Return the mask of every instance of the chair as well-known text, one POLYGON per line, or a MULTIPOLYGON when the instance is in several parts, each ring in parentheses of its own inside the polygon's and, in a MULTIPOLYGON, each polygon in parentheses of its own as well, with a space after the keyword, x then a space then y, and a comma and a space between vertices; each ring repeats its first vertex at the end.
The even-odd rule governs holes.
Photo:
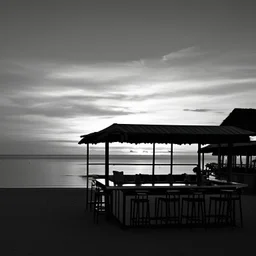
POLYGON ((140 190, 142 191, 135 191, 135 197, 131 199, 130 204, 131 202, 130 211, 130 225, 133 226, 146 226, 150 225, 150 208, 148 195, 148 191, 144 190, 140 190))

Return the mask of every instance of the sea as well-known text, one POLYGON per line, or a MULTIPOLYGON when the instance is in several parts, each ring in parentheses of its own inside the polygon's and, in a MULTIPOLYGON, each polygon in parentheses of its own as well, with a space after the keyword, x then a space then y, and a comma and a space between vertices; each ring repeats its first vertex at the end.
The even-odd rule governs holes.
MULTIPOLYGON (((86 155, 0 155, 0 188, 47 188, 54 187, 58 188, 62 187, 67 188, 81 188, 86 187, 87 182, 86 155)), ((109 173, 112 174, 113 170, 124 171, 124 174, 152 174, 152 155, 111 155, 110 160, 109 173)), ((173 161, 173 174, 193 173, 193 169, 197 164, 197 154, 180 154, 174 154, 173 161)), ((102 175, 104 174, 104 155, 90 155, 89 162, 89 175, 97 174, 102 175)), ((166 174, 170 173, 170 155, 158 155, 155 160, 155 174, 166 174)), ((205 164, 209 162, 217 162, 216 157, 209 155, 205 155, 205 164)))

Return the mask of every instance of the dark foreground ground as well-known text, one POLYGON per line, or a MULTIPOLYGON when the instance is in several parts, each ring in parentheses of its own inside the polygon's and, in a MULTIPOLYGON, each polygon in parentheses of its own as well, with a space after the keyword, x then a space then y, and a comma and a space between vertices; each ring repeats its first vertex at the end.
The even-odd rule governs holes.
POLYGON ((85 212, 85 192, 81 189, 0 189, 0 255, 102 255, 136 255, 177 255, 181 256, 190 255, 255 255, 256 247, 256 196, 252 195, 243 195, 244 222, 244 228, 199 229, 133 229, 121 230, 117 224, 106 222, 102 217, 98 225, 93 224, 91 211, 85 212))

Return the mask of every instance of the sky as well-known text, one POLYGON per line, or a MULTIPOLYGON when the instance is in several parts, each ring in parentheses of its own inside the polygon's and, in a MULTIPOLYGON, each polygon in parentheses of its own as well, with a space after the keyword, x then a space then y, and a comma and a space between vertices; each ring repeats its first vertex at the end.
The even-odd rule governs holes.
MULTIPOLYGON (((157 124, 186 124, 219 125, 234 108, 256 108, 256 30, 255 1, 195 0, 142 1, 138 0, 98 1, 52 0, 48 1, 26 0, 9 1, 2 0, 0 6, 0 29, 1 33, 0 58, 0 154, 84 154, 85 147, 77 144, 81 135, 100 130, 114 123, 157 124)), ((133 145, 113 145, 114 152, 129 152, 133 145)), ((102 150, 100 145, 97 150, 102 150)))

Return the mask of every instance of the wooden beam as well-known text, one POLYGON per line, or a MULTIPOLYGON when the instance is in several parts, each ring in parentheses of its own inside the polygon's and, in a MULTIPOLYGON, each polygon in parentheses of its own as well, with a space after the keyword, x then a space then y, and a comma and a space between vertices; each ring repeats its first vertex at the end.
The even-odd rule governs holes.
POLYGON ((240 155, 240 168, 244 167, 243 166, 242 155, 240 155))
POLYGON ((249 154, 250 153, 246 152, 246 172, 248 172, 249 166, 249 154))
POLYGON ((105 185, 108 186, 109 184, 109 142, 105 142, 105 185))
MULTIPOLYGON (((89 198, 89 143, 87 143, 86 156, 86 209, 88 209, 89 198)), ((93 192, 91 191, 90 191, 91 194, 93 192)))
POLYGON ((201 150, 201 145, 202 144, 198 143, 198 166, 200 173, 201 171, 201 152, 200 154, 201 150))
POLYGON ((154 178, 155 173, 155 143, 153 143, 153 152, 152 167, 152 179, 154 183, 155 177, 154 178))
POLYGON ((170 161, 170 173, 172 176, 173 172, 173 143, 171 143, 171 148, 170 161))
POLYGON ((232 143, 228 143, 228 163, 227 168, 228 166, 227 171, 228 171, 227 176, 227 181, 230 182, 232 181, 232 143))
POLYGON ((204 157, 205 155, 203 151, 202 156, 202 169, 204 172, 204 164, 205 166, 204 161, 205 163, 204 157))
POLYGON ((218 173, 220 173, 221 167, 221 144, 218 144, 218 173))

